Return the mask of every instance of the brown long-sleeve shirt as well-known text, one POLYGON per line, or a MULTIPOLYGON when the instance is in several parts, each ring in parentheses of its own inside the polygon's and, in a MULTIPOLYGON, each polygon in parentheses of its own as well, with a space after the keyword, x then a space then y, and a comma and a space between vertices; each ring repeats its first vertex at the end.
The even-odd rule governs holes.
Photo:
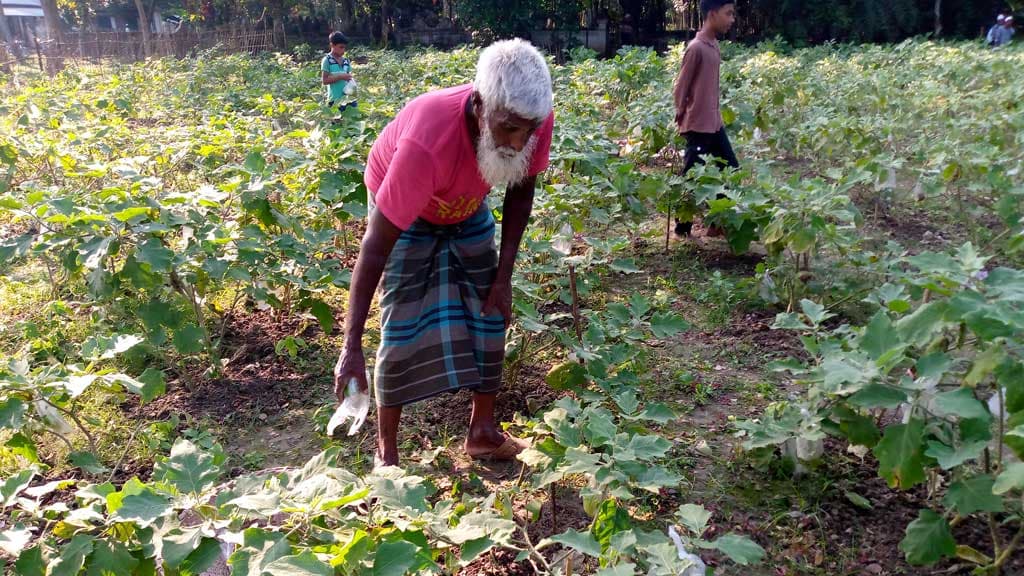
POLYGON ((685 49, 680 71, 674 87, 674 97, 677 123, 680 133, 692 132, 715 133, 724 126, 720 110, 720 90, 719 81, 721 57, 717 39, 701 30, 685 49))

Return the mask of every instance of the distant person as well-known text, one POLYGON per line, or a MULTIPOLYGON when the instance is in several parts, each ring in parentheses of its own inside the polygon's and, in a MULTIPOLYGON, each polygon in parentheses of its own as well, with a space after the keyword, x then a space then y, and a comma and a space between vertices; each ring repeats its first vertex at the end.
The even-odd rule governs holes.
POLYGON ((999 40, 1001 37, 1003 26, 1006 16, 1002 14, 999 14, 996 19, 996 23, 990 28, 986 36, 986 44, 991 47, 995 47, 999 45, 999 40))
POLYGON ((1003 25, 1003 32, 1002 41, 1001 45, 1009 44, 1012 40, 1015 33, 1013 25, 1014 20, 1012 15, 1008 15, 1004 20, 1003 25))
POLYGON ((333 108, 337 107, 342 112, 349 107, 357 107, 358 103, 354 100, 349 100, 349 96, 346 92, 346 87, 353 79, 351 61, 345 57, 348 41, 345 35, 340 32, 334 32, 329 36, 330 52, 324 56, 321 63, 322 77, 322 83, 325 87, 325 98, 329 107, 333 108))
POLYGON ((630 46, 635 45, 636 41, 635 34, 635 30, 631 14, 626 13, 620 27, 620 35, 622 46, 630 46))
MULTIPOLYGON (((704 23, 697 35, 686 47, 680 71, 674 87, 675 119, 679 131, 686 139, 683 175, 697 163, 704 164, 704 156, 710 156, 731 167, 737 168, 739 164, 725 130, 720 109, 720 70, 721 58, 717 36, 727 34, 735 20, 735 0, 701 0, 701 7, 704 23)), ((675 231, 678 236, 690 236, 693 222, 682 222, 677 219, 675 231)), ((718 229, 708 229, 708 236, 721 235, 718 229)))
POLYGON ((377 465, 397 465, 399 421, 404 405, 465 388, 473 391, 468 433, 463 448, 474 459, 512 460, 526 445, 502 432, 495 420, 496 395, 501 387, 506 331, 511 319, 513 271, 519 247, 532 210, 536 177, 548 167, 554 119, 551 75, 546 60, 532 45, 520 39, 494 43, 480 54, 474 83, 427 92, 409 102, 380 133, 369 155, 364 179, 371 196, 371 209, 350 288, 343 347, 335 371, 335 391, 341 400, 351 377, 367 390, 362 338, 374 292, 380 283, 381 337, 376 359, 374 381, 378 411, 377 465), (495 242, 496 224, 485 198, 493 187, 504 190, 500 252, 495 242))

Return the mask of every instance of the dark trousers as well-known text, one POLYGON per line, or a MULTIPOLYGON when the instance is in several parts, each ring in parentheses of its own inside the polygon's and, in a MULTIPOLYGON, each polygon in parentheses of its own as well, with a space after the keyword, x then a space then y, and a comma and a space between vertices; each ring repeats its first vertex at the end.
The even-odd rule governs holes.
MULTIPOLYGON (((687 142, 684 157, 684 163, 682 174, 686 174, 694 165, 706 163, 704 157, 710 156, 731 168, 738 168, 739 164, 724 127, 713 133, 689 132, 684 133, 687 142)), ((683 236, 688 236, 692 229, 692 222, 681 222, 676 218, 676 234, 683 236)))
POLYGON ((346 103, 341 103, 337 104, 333 101, 328 103, 328 106, 332 108, 336 107, 340 112, 344 112, 348 107, 358 108, 358 101, 353 101, 346 103))

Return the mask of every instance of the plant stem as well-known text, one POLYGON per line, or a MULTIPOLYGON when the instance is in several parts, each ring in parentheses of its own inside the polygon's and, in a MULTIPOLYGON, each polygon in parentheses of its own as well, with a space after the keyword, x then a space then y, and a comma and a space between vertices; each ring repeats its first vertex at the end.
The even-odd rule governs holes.
POLYGON ((41 400, 47 404, 70 417, 86 438, 89 443, 91 452, 95 454, 98 453, 97 444, 93 435, 84 424, 76 413, 52 403, 46 398, 40 397, 41 400))
POLYGON ((579 311, 579 300, 577 288, 575 265, 569 265, 570 283, 570 288, 572 300, 572 312, 576 334, 581 346, 583 343, 581 321, 579 311))
POLYGON ((558 532, 557 523, 557 507, 555 485, 553 482, 549 487, 549 496, 551 503, 551 522, 552 524, 551 531, 552 536, 558 532))
POLYGON ((672 212, 670 208, 666 214, 666 221, 665 244, 665 252, 668 253, 670 244, 671 224, 671 216, 672 212))
POLYGON ((140 418, 139 422, 137 423, 126 444, 123 452, 119 459, 113 467, 107 480, 107 482, 112 482, 117 471, 127 456, 134 441, 135 437, 145 422, 145 420, 140 418))
POLYGON ((1023 524, 1016 534, 997 559, 993 565, 997 570, 1003 566, 1010 558, 1012 554, 1021 543, 1024 538, 1024 526, 1023 524))

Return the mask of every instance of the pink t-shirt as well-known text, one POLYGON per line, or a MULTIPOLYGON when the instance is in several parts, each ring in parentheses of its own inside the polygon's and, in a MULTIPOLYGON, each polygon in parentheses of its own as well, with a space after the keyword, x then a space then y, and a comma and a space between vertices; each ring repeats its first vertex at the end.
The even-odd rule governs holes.
MULTIPOLYGON (((472 85, 468 84, 426 93, 410 101, 384 129, 372 147, 364 178, 367 187, 373 195, 376 206, 389 221, 404 231, 420 218, 435 224, 451 224, 461 222, 474 214, 491 188, 479 173, 475 150, 465 123, 465 106, 473 91, 472 85)), ((532 177, 548 168, 554 117, 553 112, 535 132, 537 143, 528 173, 532 177)))

